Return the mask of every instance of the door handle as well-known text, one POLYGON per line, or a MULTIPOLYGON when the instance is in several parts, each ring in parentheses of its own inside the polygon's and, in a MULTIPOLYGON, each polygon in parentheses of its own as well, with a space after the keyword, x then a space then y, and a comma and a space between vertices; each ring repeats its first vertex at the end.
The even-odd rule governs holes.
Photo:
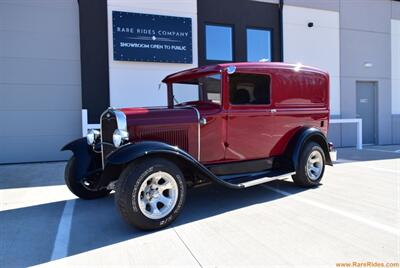
POLYGON ((278 111, 276 109, 272 109, 271 108, 270 113, 276 113, 278 111))

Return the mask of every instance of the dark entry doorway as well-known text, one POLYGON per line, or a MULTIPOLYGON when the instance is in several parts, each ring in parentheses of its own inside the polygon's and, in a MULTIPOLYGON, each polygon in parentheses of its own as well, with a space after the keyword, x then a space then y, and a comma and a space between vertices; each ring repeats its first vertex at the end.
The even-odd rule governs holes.
POLYGON ((363 82, 357 81, 356 88, 356 109, 357 117, 362 119, 363 143, 366 144, 376 144, 376 106, 376 98, 375 100, 377 84, 376 82, 363 82))

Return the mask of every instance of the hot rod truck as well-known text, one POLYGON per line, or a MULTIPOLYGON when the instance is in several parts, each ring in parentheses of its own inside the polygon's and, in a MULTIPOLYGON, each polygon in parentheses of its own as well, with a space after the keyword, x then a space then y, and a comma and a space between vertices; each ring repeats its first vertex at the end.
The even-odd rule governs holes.
POLYGON ((274 180, 292 177, 295 184, 304 187, 312 187, 319 184, 324 173, 325 165, 332 165, 330 154, 331 146, 326 139, 329 123, 329 77, 327 73, 315 68, 298 65, 265 63, 228 63, 190 69, 169 75, 163 81, 167 87, 168 106, 164 107, 107 109, 100 117, 101 129, 88 131, 88 136, 65 145, 62 150, 71 150, 73 154, 66 167, 65 174, 66 185, 77 196, 84 199, 100 198, 115 190, 115 203, 123 219, 130 224, 142 229, 154 229, 163 227, 173 222, 183 208, 188 187, 211 182, 234 189, 241 189, 274 180))

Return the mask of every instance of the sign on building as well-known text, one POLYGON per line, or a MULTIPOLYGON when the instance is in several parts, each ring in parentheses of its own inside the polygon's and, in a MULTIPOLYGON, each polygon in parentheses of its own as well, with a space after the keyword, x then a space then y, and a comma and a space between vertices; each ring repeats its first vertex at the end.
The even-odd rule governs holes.
POLYGON ((157 15, 114 11, 112 12, 113 28, 113 60, 124 61, 164 62, 171 63, 192 63, 192 23, 191 18, 157 15))

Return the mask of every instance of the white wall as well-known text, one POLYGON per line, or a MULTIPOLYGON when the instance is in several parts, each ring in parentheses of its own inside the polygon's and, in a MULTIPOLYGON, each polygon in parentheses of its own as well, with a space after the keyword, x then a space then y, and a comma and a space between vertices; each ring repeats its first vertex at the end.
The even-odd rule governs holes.
POLYGON ((400 114, 400 20, 396 20, 392 19, 391 22, 391 56, 392 54, 391 60, 392 94, 392 114, 400 114))
POLYGON ((160 91, 158 88, 160 81, 167 75, 171 73, 190 68, 197 67, 198 63, 197 58, 198 51, 197 40, 197 0, 137 0, 133 1, 119 0, 108 0, 108 24, 109 46, 109 61, 110 83, 110 104, 115 107, 138 106, 144 106, 167 105, 166 90, 164 86, 160 91), (192 38, 193 64, 156 63, 139 62, 127 61, 113 61, 112 26, 112 10, 131 12, 162 15, 188 17, 192 17, 192 38))
POLYGON ((340 51, 339 28, 339 12, 322 10, 284 5, 283 14, 283 27, 284 61, 290 63, 296 63, 300 62, 305 65, 310 65, 320 68, 329 72, 330 76, 330 102, 331 114, 336 115, 340 114, 340 51), (311 28, 307 26, 310 21, 315 25, 311 28))

